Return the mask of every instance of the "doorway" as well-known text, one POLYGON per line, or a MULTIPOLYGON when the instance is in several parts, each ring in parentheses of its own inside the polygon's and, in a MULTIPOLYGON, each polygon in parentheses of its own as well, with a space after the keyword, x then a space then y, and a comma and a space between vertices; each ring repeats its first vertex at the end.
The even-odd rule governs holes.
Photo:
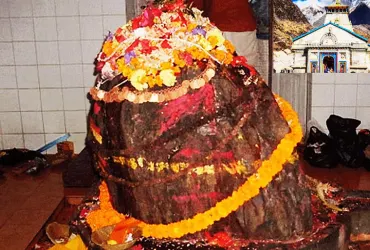
POLYGON ((324 72, 325 73, 332 73, 336 72, 334 70, 334 63, 335 61, 333 57, 331 56, 326 56, 323 58, 324 72))
POLYGON ((325 73, 336 73, 337 71, 337 53, 333 52, 321 52, 320 55, 320 72, 325 73))

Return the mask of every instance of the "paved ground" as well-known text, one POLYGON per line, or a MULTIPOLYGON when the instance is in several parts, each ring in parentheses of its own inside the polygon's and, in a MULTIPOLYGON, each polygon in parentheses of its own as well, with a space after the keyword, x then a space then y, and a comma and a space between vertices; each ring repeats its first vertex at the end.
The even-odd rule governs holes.
POLYGON ((55 169, 51 168, 43 172, 38 177, 27 176, 17 177, 8 173, 5 179, 0 180, 0 249, 17 250, 24 250, 46 221, 60 202, 63 197, 63 187, 61 169, 55 169))

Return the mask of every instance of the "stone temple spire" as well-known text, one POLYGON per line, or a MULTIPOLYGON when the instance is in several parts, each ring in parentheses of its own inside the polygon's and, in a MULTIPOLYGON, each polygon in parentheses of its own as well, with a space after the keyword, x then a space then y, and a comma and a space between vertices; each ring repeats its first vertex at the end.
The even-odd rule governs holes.
POLYGON ((334 0, 336 1, 332 4, 325 7, 326 11, 325 23, 331 22, 341 26, 351 31, 353 31, 352 23, 350 22, 349 17, 349 6, 345 5, 342 4, 341 0, 334 0))

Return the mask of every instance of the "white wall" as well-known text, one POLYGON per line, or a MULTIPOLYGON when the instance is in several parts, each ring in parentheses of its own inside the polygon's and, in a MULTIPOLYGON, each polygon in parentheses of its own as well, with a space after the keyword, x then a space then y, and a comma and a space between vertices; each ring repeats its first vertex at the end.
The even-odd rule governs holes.
POLYGON ((31 149, 35 149, 67 132, 72 132, 71 140, 75 142, 76 151, 79 152, 83 147, 86 130, 86 113, 89 107, 86 97, 87 92, 94 82, 93 69, 93 61, 101 46, 104 36, 109 30, 113 31, 126 22, 125 0, 0 0, 0 148, 25 147, 31 149))
POLYGON ((354 118, 358 119, 362 122, 359 129, 366 128, 370 128, 370 74, 363 73, 353 74, 323 74, 312 74, 312 118, 318 121, 321 126, 325 128, 325 132, 327 132, 326 123, 327 118, 333 113, 346 118, 354 118))
MULTIPOLYGON (((89 106, 86 95, 94 81, 93 70, 93 62, 96 55, 99 51, 104 37, 109 30, 113 31, 126 22, 125 0, 0 0, 0 149, 14 147, 35 149, 67 132, 72 134, 71 141, 75 142, 76 153, 83 149, 86 130, 86 116, 89 106)), ((260 61, 257 68, 264 77, 268 80, 268 40, 259 42, 260 61)), ((53 153, 55 149, 48 152, 53 153)))

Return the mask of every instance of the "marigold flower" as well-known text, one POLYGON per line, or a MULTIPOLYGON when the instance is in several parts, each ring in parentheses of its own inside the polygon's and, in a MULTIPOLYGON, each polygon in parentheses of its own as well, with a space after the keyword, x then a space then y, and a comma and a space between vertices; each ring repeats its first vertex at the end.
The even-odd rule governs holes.
POLYGON ((216 36, 209 36, 207 39, 210 43, 213 48, 217 46, 219 40, 218 39, 216 36))
POLYGON ((224 45, 226 48, 230 53, 234 53, 235 52, 235 48, 233 44, 228 40, 225 40, 224 45))
POLYGON ((112 54, 113 53, 112 42, 110 41, 106 41, 108 42, 105 42, 103 46, 102 51, 103 53, 104 51, 105 55, 109 55, 108 56, 112 54))
POLYGON ((161 68, 162 70, 171 69, 172 67, 172 63, 170 62, 165 62, 161 63, 161 68))
POLYGON ((218 46, 222 45, 225 41, 225 37, 224 39, 222 32, 217 28, 215 28, 207 32, 206 37, 208 38, 212 36, 214 36, 217 40, 216 45, 218 46))
POLYGON ((189 23, 191 24, 188 24, 187 29, 188 32, 190 32, 197 27, 197 24, 193 23, 189 23))

